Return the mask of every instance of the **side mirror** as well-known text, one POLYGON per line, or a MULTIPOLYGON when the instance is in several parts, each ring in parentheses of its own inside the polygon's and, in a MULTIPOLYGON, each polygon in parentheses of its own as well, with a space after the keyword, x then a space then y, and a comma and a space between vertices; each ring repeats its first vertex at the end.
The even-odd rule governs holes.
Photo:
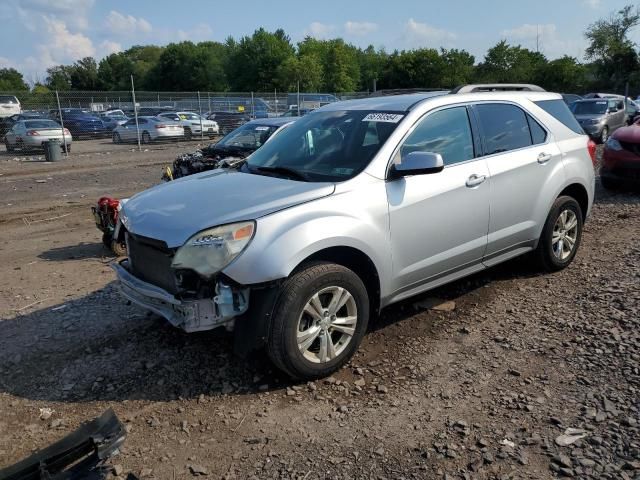
POLYGON ((411 175, 418 175, 438 173, 444 169, 444 163, 441 154, 437 153, 416 151, 410 153, 403 157, 401 163, 392 165, 390 172, 390 178, 395 179, 411 175))

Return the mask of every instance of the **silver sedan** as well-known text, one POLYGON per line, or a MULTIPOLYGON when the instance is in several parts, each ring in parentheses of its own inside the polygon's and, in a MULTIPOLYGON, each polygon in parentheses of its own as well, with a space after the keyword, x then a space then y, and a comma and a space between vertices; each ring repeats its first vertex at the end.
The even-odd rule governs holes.
POLYGON ((178 123, 165 119, 161 119, 157 117, 139 117, 136 124, 136 119, 131 119, 115 128, 112 133, 113 143, 132 142, 136 142, 140 137, 140 142, 145 144, 158 140, 176 140, 184 137, 184 128, 178 123))
POLYGON ((5 134, 5 144, 7 151, 12 151, 15 149, 25 150, 32 149, 43 149, 46 142, 53 139, 60 140, 62 150, 66 141, 67 151, 70 151, 72 141, 72 137, 69 131, 65 128, 63 129, 56 121, 45 119, 35 119, 33 120, 23 120, 15 123, 13 127, 5 134))

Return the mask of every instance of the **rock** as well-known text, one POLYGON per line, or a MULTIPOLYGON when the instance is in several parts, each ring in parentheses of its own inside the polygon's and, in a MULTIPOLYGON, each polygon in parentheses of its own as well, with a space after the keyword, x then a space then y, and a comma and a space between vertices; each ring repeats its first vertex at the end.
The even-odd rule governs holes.
POLYGON ((153 471, 151 468, 142 468, 140 472, 140 478, 143 478, 148 477, 152 475, 153 471))
POLYGON ((561 447, 568 446, 583 438, 587 436, 587 432, 585 430, 572 428, 567 428, 563 434, 555 438, 555 443, 561 447))
POLYGON ((123 474, 124 470, 122 466, 123 465, 117 464, 113 466, 112 470, 114 475, 116 476, 120 476, 123 474))
POLYGON ((594 460, 585 458, 581 458, 580 457, 579 462, 583 467, 590 468, 594 467, 596 464, 596 462, 594 460))
POLYGON ((374 449, 374 453, 379 456, 383 456, 385 451, 384 452, 384 448, 381 446, 379 446, 375 451, 374 449))
POLYGON ((205 467, 198 465, 189 465, 188 467, 193 476, 206 476, 210 473, 208 471, 205 467))
POLYGON ((509 374, 514 376, 519 377, 521 376, 521 372, 517 370, 513 369, 509 369, 508 372, 509 374))
POLYGON ((382 385, 378 385, 376 390, 377 390, 378 393, 382 393, 384 394, 388 393, 388 389, 386 386, 382 385))
POLYGON ((40 419, 43 420, 47 420, 52 416, 53 412, 54 411, 50 408, 46 407, 44 408, 40 408, 40 419))
POLYGON ((603 406, 605 411, 615 416, 619 414, 616 408, 614 403, 607 398, 605 396, 603 399, 603 406))
POLYGON ((427 299, 417 302, 413 306, 417 309, 425 309, 445 312, 449 312, 454 311, 456 307, 456 303, 453 301, 447 301, 442 299, 434 298, 427 298, 427 299))
POLYGON ((364 387, 366 384, 366 382, 364 378, 360 378, 354 381, 354 385, 360 387, 364 387))
POLYGON ((561 467, 571 468, 573 465, 571 459, 567 456, 562 454, 556 456, 552 458, 552 461, 561 467))

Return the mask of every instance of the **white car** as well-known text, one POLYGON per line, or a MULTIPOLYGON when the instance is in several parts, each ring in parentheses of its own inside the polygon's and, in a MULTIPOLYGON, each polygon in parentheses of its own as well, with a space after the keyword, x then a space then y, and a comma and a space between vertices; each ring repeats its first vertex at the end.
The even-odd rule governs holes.
POLYGON ((169 120, 156 117, 138 117, 136 126, 136 119, 131 119, 114 129, 112 135, 113 143, 119 144, 125 142, 137 142, 139 134, 141 143, 147 144, 152 141, 163 140, 176 140, 184 137, 184 128, 178 123, 169 120))
POLYGON ((10 116, 21 113, 21 106, 19 100, 15 96, 11 95, 0 95, 0 118, 10 117, 10 116))
POLYGON ((196 113, 190 112, 168 112, 157 115, 160 118, 178 122, 184 127, 184 134, 186 139, 189 140, 194 136, 207 136, 212 137, 219 134, 219 126, 217 122, 205 119, 196 113))

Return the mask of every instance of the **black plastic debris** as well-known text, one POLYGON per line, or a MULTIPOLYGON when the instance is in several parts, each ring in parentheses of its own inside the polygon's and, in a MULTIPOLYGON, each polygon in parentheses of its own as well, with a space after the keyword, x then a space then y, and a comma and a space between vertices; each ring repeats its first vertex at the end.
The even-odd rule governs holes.
POLYGON ((113 410, 109 409, 99 417, 83 425, 74 432, 51 445, 37 452, 16 464, 0 470, 0 480, 90 480, 106 478, 109 468, 103 463, 118 450, 125 440, 126 432, 113 410))

